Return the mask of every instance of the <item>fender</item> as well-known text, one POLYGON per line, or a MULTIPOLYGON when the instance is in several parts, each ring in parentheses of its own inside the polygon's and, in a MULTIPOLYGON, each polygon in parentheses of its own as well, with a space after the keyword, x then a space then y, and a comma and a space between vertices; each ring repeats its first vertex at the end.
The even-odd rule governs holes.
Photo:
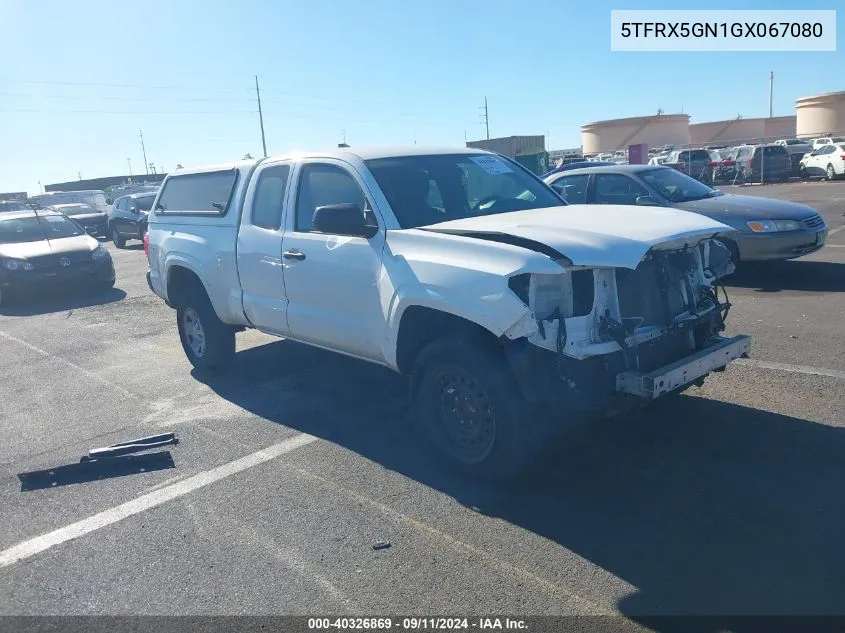
MULTIPOLYGON (((415 306, 433 309, 465 319, 482 327, 498 338, 508 333, 517 324, 531 316, 531 311, 514 295, 509 291, 505 279, 499 278, 502 285, 501 293, 473 296, 457 290, 427 285, 407 284, 398 288, 392 297, 386 315, 388 338, 383 350, 385 360, 390 367, 397 369, 396 359, 399 329, 404 312, 410 307, 415 306)), ((525 337, 529 332, 518 334, 525 337)), ((536 326, 531 318, 530 323, 536 326)))

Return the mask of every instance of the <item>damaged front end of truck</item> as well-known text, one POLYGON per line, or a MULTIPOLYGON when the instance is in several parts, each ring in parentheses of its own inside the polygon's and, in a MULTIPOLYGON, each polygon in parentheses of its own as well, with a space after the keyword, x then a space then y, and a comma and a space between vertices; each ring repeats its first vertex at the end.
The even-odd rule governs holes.
POLYGON ((530 309, 525 318, 503 337, 505 352, 526 397, 533 402, 546 402, 560 409, 614 412, 644 405, 662 396, 702 383, 709 372, 722 371, 730 361, 749 355, 749 336, 722 337, 731 304, 721 280, 735 270, 730 251, 721 240, 710 236, 696 240, 682 239, 652 245, 635 266, 582 265, 561 257, 560 273, 521 273, 508 278, 508 288, 530 309))

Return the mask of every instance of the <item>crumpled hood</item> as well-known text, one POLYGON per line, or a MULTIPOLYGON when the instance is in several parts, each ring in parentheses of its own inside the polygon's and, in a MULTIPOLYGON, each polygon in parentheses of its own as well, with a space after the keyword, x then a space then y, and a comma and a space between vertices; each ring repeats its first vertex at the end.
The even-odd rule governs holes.
POLYGON ((635 269, 647 252, 656 246, 677 248, 728 232, 733 232, 732 228, 705 216, 669 208, 622 205, 568 205, 469 218, 439 223, 418 228, 428 231, 479 237, 509 236, 548 247, 561 254, 577 266, 621 267, 635 269))
POLYGON ((727 194, 719 196, 681 203, 673 203, 673 207, 684 210, 702 214, 726 223, 732 219, 744 222, 751 220, 802 220, 819 214, 811 207, 793 202, 763 197, 727 194))

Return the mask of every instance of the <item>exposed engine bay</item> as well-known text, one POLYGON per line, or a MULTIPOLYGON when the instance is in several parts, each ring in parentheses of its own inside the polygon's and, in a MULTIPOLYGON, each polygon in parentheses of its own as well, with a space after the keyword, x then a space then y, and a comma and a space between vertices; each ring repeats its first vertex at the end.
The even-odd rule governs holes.
MULTIPOLYGON (((632 391, 625 385, 617 386, 617 375, 626 374, 640 376, 687 358, 718 343, 731 305, 719 280, 735 270, 729 249, 717 239, 708 239, 696 244, 667 250, 651 249, 636 268, 570 268, 561 274, 540 274, 520 275, 511 279, 511 288, 530 308, 538 330, 526 338, 528 346, 515 342, 507 350, 513 364, 530 355, 534 364, 539 360, 532 347, 553 353, 553 362, 540 362, 556 383, 563 382, 569 395, 603 402, 617 391, 632 391)), ((531 382, 545 381, 531 369, 531 382)))

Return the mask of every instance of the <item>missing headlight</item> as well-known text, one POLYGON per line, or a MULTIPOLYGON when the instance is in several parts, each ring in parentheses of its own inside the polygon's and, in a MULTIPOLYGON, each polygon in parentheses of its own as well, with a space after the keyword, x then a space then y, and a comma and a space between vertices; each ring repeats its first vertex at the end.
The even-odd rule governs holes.
POLYGON ((588 315, 592 310, 595 290, 592 269, 585 269, 556 274, 523 274, 512 277, 508 280, 509 287, 533 312, 538 321, 551 319, 553 315, 565 318, 588 315))

